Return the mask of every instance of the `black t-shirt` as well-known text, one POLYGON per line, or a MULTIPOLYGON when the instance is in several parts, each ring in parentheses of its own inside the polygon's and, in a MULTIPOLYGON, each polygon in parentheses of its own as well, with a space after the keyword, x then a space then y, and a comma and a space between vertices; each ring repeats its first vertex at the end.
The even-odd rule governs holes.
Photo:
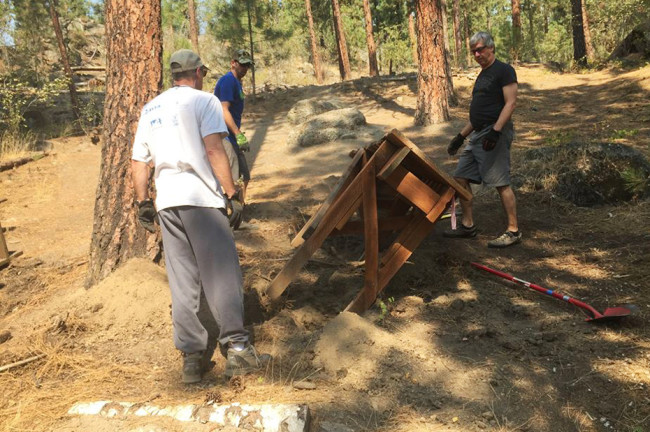
POLYGON ((486 69, 482 70, 476 80, 472 94, 472 99, 470 107, 470 121, 475 130, 496 122, 505 104, 503 92, 503 87, 518 81, 514 67, 495 59, 494 63, 486 69))

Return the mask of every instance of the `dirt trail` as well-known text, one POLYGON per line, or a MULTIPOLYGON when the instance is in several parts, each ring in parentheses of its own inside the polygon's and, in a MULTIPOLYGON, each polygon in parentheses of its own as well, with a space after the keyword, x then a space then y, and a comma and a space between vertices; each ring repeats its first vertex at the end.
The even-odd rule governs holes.
MULTIPOLYGON (((363 317, 339 313, 361 287, 362 275, 354 264, 364 252, 362 240, 350 236, 329 240, 289 287, 283 307, 268 314, 252 303, 247 308, 258 348, 275 355, 274 366, 259 377, 247 377, 238 384, 222 381, 223 360, 215 355, 216 367, 200 385, 185 387, 179 381, 180 358, 172 345, 168 290, 164 270, 142 260, 134 260, 88 292, 82 286, 86 268, 100 150, 85 137, 55 140, 53 155, 0 175, 0 217, 11 249, 21 249, 25 254, 0 273, 0 332, 10 331, 13 337, 0 345, 0 366, 42 351, 46 359, 0 374, 0 425, 6 430, 96 431, 175 430, 210 431, 215 426, 177 423, 165 419, 114 420, 68 417, 66 412, 73 402, 99 400, 150 402, 160 406, 202 402, 216 396, 225 403, 308 403, 314 414, 313 430, 422 431, 650 431, 650 340, 647 320, 650 313, 650 295, 644 285, 650 274, 650 206, 648 202, 580 209, 541 191, 517 191, 523 244, 503 251, 487 250, 486 241, 501 231, 504 221, 495 191, 477 189, 476 219, 481 231, 474 241, 450 241, 440 235, 447 222, 440 222, 389 285, 378 304, 363 317), (583 322, 580 312, 559 302, 502 282, 471 269, 468 262, 475 260, 582 299, 599 307, 633 302, 641 308, 637 317, 617 325, 597 327, 583 322), (314 382, 316 390, 297 390, 291 383, 304 379, 314 382)), ((292 254, 289 240, 318 207, 349 162, 348 150, 369 144, 366 136, 306 149, 290 148, 285 141, 291 127, 284 117, 296 101, 307 98, 336 98, 363 111, 369 123, 385 130, 397 128, 416 143, 440 168, 452 170, 457 160, 446 155, 446 144, 465 122, 474 71, 454 77, 461 104, 452 109, 452 122, 424 128, 412 126, 415 80, 365 79, 329 86, 292 89, 267 96, 248 106, 243 125, 254 148, 249 158, 253 172, 246 228, 235 233, 248 291, 263 290, 292 254)), ((650 67, 628 72, 604 71, 587 74, 554 74, 536 64, 518 68, 521 90, 516 116, 515 154, 529 148, 595 139, 624 143, 650 155, 650 67)))

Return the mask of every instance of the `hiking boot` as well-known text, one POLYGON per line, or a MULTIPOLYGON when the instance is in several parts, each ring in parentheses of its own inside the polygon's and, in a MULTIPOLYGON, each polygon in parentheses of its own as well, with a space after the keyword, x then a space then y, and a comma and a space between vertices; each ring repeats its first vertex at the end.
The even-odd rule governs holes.
POLYGON ((522 236, 521 232, 514 233, 510 231, 506 231, 500 236, 488 242, 488 247, 493 248, 502 248, 510 246, 521 242, 522 236))
POLYGON ((187 384, 191 384, 200 382, 202 377, 203 367, 203 352, 196 352, 194 353, 183 353, 183 362, 182 379, 183 383, 187 384))
POLYGON ((258 354, 254 346, 249 344, 247 347, 240 351, 238 351, 233 348, 229 348, 227 352, 227 358, 225 368, 224 375, 229 378, 233 376, 245 375, 252 372, 259 370, 266 366, 271 361, 272 356, 268 354, 258 354))
POLYGON ((477 229, 475 225, 471 227, 467 227, 461 223, 457 229, 448 229, 444 231, 443 236, 449 238, 471 238, 477 236, 477 229))

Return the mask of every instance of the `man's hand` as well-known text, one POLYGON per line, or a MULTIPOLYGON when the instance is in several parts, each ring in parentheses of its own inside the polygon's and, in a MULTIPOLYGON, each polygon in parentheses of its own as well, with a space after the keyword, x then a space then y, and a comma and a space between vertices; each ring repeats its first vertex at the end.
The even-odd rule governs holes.
POLYGON ((249 152, 250 150, 250 145, 244 133, 241 132, 236 135, 237 146, 238 145, 241 150, 245 152, 249 152))
POLYGON ((241 190, 239 190, 230 197, 226 197, 227 201, 227 216, 229 220, 229 223, 233 230, 237 230, 242 222, 243 212, 243 204, 241 200, 241 190))
POLYGON ((156 232, 154 223, 157 222, 157 213, 154 207, 153 201, 149 198, 148 200, 137 202, 138 208, 138 219, 143 228, 152 233, 156 232))
POLYGON ((492 128, 484 137, 482 142, 482 146, 485 151, 492 151, 496 146, 499 139, 501 135, 501 132, 496 130, 492 128))
POLYGON ((456 137, 453 138, 447 148, 447 153, 451 156, 455 155, 460 147, 463 145, 465 138, 460 132, 456 137))

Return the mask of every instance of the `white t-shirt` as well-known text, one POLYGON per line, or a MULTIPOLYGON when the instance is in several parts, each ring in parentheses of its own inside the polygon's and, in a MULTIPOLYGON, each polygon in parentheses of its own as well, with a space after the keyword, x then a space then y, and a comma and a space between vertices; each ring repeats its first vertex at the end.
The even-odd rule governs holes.
POLYGON ((223 116, 222 105, 214 95, 186 86, 179 86, 171 88, 158 96, 144 106, 141 113, 133 146, 132 159, 146 163, 153 162, 155 168, 154 177, 156 188, 156 207, 158 211, 169 207, 186 206, 225 208, 225 202, 220 184, 214 174, 206 153, 202 138, 211 134, 220 133, 223 138, 229 134, 223 116))

